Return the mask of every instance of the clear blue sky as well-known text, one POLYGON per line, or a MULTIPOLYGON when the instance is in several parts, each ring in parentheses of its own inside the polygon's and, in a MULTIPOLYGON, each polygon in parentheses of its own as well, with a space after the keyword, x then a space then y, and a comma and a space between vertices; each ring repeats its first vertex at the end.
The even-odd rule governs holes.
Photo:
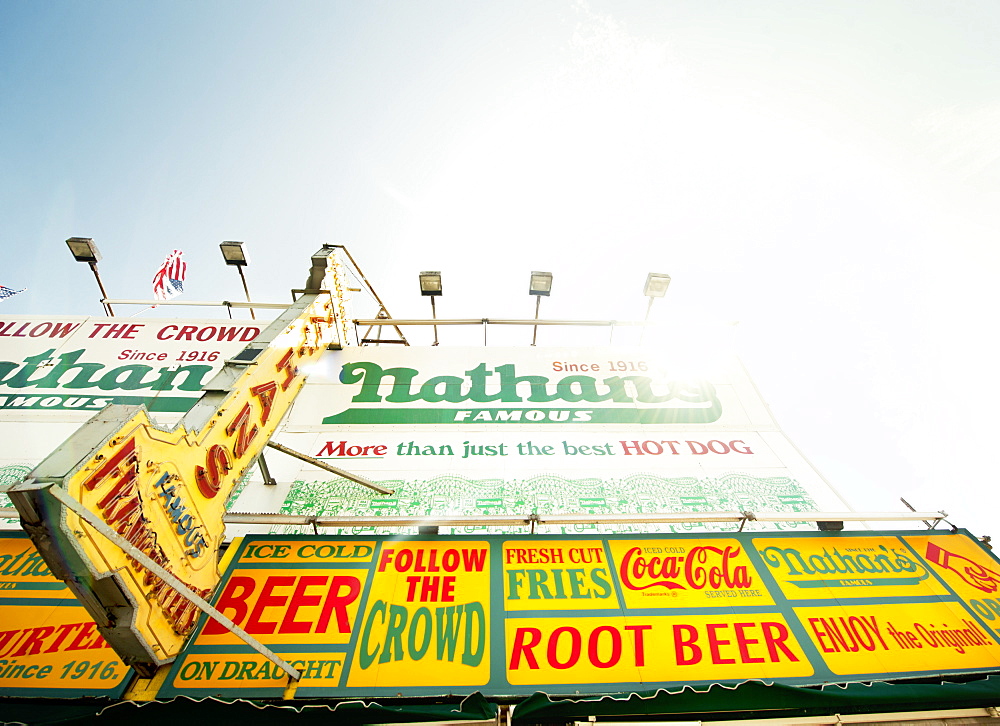
POLYGON ((309 255, 323 242, 347 244, 396 315, 427 315, 415 286, 419 269, 444 270, 443 317, 530 316, 534 311, 525 289, 530 269, 553 270, 555 291, 544 307, 551 317, 636 319, 645 311, 640 287, 647 271, 670 272, 675 283, 656 312, 662 319, 739 322, 739 350, 789 435, 858 509, 897 509, 900 494, 922 509, 947 509, 977 534, 998 533, 990 516, 997 508, 996 292, 1000 179, 1000 3, 940 0, 804 2, 799 0, 608 2, 0 2, 0 284, 29 291, 0 303, 0 314, 101 314, 94 283, 86 267, 72 261, 63 241, 70 236, 93 236, 105 255, 100 267, 113 298, 147 298, 156 266, 175 246, 187 253, 189 299, 239 299, 239 278, 222 264, 217 246, 224 239, 245 240, 250 251, 249 284, 257 300, 282 301, 303 281, 309 255))

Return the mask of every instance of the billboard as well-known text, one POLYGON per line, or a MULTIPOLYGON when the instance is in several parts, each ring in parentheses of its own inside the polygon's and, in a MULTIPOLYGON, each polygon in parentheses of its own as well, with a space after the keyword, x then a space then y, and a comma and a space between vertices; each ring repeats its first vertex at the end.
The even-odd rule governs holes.
MULTIPOLYGON (((17 482, 89 419, 109 404, 143 405, 159 422, 174 423, 202 397, 204 384, 213 378, 227 361, 254 340, 263 328, 259 322, 225 320, 117 318, 66 316, 7 316, 0 319, 0 440, 9 443, 0 449, 0 487, 17 482)), ((0 528, 20 530, 17 519, 0 520, 0 528)), ((0 507, 11 507, 8 497, 0 492, 0 507)))
POLYGON ((10 532, 0 534, 0 671, 0 697, 37 697, 120 696, 132 672, 113 651, 98 631, 93 620, 65 584, 54 577, 26 534, 10 532))
MULTIPOLYGON (((395 490, 395 495, 386 498, 274 454, 267 459, 278 481, 293 483, 276 487, 247 486, 232 509, 243 512, 268 511, 324 516, 372 516, 525 515, 533 513, 631 514, 710 511, 844 511, 850 509, 783 434, 744 369, 734 357, 691 369, 675 354, 652 355, 649 350, 538 348, 363 348, 328 352, 316 367, 275 440, 395 490)), ((731 525, 674 525, 674 529, 725 529, 731 525)), ((662 528, 636 524, 616 531, 657 531, 662 528)), ((595 531, 592 526, 545 530, 550 532, 595 531)), ((811 528, 800 521, 784 528, 811 528)))
MULTIPOLYGON (((383 537, 265 536, 243 538, 213 604, 303 673, 294 697, 424 696, 481 692, 489 697, 540 692, 564 695, 618 693, 756 679, 796 685, 995 671, 1000 667, 996 595, 1000 580, 1000 563, 965 533, 745 533, 676 535, 383 537)), ((278 697, 286 692, 286 675, 221 627, 205 619, 173 666, 158 696, 278 697)))
POLYGON ((261 332, 261 324, 229 320, 188 320, 57 316, 12 316, 0 318, 0 420, 22 420, 29 417, 16 415, 31 412, 31 420, 43 415, 49 420, 69 420, 82 422, 110 403, 143 405, 151 412, 183 414, 200 398, 204 384, 221 368, 225 360, 241 350, 261 332))

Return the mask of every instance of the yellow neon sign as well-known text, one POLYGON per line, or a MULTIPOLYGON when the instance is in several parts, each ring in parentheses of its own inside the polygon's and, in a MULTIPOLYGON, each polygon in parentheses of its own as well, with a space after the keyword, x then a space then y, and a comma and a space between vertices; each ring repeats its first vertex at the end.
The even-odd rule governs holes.
MULTIPOLYGON (((31 495, 11 491, 26 520, 51 529, 38 542, 43 556, 71 586, 97 621, 109 642, 127 661, 148 672, 171 660, 179 651, 198 616, 197 608, 131 557, 89 527, 70 509, 61 510, 58 523, 38 512, 54 508, 37 482, 54 482, 131 544, 204 598, 219 581, 217 554, 224 535, 225 504, 233 489, 258 456, 304 384, 308 367, 317 361, 327 347, 344 340, 333 293, 309 291, 208 384, 206 397, 171 431, 154 426, 144 408, 112 406, 82 428, 61 449, 91 448, 92 454, 66 472, 65 457, 57 450, 26 479, 31 495), (76 569, 85 569, 90 576, 79 577, 76 569), (123 607, 131 614, 122 618, 123 607)), ((336 253, 325 247, 313 260, 313 282, 330 292, 344 287, 336 276, 336 253)))

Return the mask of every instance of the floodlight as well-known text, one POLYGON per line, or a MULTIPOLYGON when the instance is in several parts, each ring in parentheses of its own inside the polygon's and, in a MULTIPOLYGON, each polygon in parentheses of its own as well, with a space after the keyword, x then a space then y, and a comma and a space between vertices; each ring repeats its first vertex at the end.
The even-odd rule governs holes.
MULTIPOLYGON (((252 302, 243 270, 242 268, 248 265, 248 259, 245 252, 242 241, 225 241, 219 244, 225 263, 228 265, 236 266, 241 279, 245 294, 248 303, 252 302)), ((255 313, 252 307, 249 310, 252 319, 255 319, 255 313)), ((230 318, 232 315, 232 307, 229 308, 230 318)))
POLYGON ((422 296, 438 296, 442 295, 442 283, 440 271, 424 271, 419 273, 419 283, 422 296))
POLYGON ((664 297, 671 280, 670 276, 662 273, 649 273, 646 280, 643 292, 644 295, 651 298, 656 297, 664 297))
POLYGON ((530 279, 529 294, 536 296, 549 296, 551 291, 552 283, 552 273, 548 272, 532 271, 530 279))
POLYGON ((105 301, 108 297, 98 270, 97 262, 103 258, 92 238, 73 237, 65 240, 76 261, 88 263, 95 277, 102 295, 101 303, 106 313, 110 317, 114 316, 113 310, 110 304, 105 301))
POLYGON ((227 265, 245 266, 249 263, 244 250, 242 241, 224 241, 219 245, 225 261, 227 265))
POLYGON ((92 238, 84 238, 74 237, 66 240, 68 246, 76 261, 82 262, 95 263, 101 260, 102 256, 92 238))

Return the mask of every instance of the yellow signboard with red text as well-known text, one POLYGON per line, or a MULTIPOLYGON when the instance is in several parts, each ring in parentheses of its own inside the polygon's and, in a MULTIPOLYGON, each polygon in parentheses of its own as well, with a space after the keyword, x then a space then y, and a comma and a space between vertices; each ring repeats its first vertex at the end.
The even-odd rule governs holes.
MULTIPOLYGON (((666 687, 759 679, 799 684, 1000 670, 1000 641, 974 591, 999 569, 997 561, 975 541, 962 534, 895 535, 736 533, 728 535, 513 536, 385 537, 262 536, 245 538, 231 563, 214 605, 302 672, 295 697, 421 696, 481 692, 487 695, 620 693, 666 687)), ((278 696, 289 685, 280 670, 212 622, 203 622, 171 671, 159 695, 278 696)))
POLYGON ((65 585, 54 577, 30 540, 22 533, 9 532, 0 535, 0 672, 0 696, 67 697, 88 695, 118 696, 132 673, 98 632, 93 620, 65 585))

